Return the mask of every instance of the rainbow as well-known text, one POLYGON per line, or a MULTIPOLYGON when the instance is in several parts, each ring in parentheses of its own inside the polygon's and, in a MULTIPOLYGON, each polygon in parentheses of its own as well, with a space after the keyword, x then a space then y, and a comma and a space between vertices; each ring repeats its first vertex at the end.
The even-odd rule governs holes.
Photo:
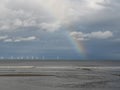
POLYGON ((69 16, 68 12, 70 9, 69 10, 71 3, 69 1, 61 0, 57 1, 59 0, 40 0, 43 2, 39 2, 43 4, 41 4, 50 14, 51 15, 55 18, 56 22, 59 22, 65 26, 65 29, 67 29, 66 32, 67 32, 66 35, 69 40, 75 49, 80 55, 82 58, 82 59, 86 59, 86 51, 82 41, 79 41, 73 38, 75 37, 71 36, 69 30, 73 29, 68 26, 71 26, 71 18, 67 17, 68 16, 69 16))
POLYGON ((73 36, 72 37, 68 31, 67 34, 66 34, 69 40, 76 51, 76 52, 80 54, 82 60, 83 59, 87 59, 86 52, 86 50, 82 41, 76 40, 73 36))

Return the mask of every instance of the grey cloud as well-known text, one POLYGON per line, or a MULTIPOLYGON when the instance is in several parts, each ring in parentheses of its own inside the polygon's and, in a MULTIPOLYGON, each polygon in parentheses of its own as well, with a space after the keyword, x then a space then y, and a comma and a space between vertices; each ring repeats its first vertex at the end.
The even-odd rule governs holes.
MULTIPOLYGON (((66 26, 71 28, 72 25, 74 25, 74 23, 78 23, 88 25, 92 23, 101 22, 107 20, 111 20, 115 18, 119 18, 120 14, 118 10, 120 2, 116 0, 57 0, 57 3, 56 0, 15 0, 1 0, 0 7, 0 30, 4 30, 2 31, 9 30, 18 30, 18 28, 23 27, 36 27, 40 29, 41 30, 53 31, 57 30, 61 27, 66 27, 66 26), (113 16, 113 13, 117 13, 115 14, 113 16), (109 6, 110 8, 107 7, 109 6)), ((76 30, 78 28, 76 27, 72 30, 76 30)))

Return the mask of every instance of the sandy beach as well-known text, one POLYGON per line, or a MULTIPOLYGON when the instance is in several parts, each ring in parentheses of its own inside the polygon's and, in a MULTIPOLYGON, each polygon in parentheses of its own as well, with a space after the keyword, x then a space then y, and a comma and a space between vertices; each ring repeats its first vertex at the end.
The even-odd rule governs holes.
POLYGON ((0 61, 0 90, 119 90, 120 88, 120 61, 77 61, 0 61))

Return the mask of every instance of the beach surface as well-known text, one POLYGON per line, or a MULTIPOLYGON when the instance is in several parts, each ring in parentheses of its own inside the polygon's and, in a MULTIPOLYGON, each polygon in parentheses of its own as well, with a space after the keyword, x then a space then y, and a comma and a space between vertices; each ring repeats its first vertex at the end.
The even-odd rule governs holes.
POLYGON ((13 60, 7 61, 1 60, 0 63, 0 90, 120 90, 120 61, 42 61, 36 60, 32 61, 28 60, 27 61, 23 60, 22 61, 18 60, 13 60))

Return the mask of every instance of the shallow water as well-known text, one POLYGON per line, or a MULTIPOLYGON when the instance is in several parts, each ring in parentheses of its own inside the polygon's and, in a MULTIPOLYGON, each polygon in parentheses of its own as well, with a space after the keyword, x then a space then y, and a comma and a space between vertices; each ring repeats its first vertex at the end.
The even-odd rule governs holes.
POLYGON ((120 90, 120 62, 118 61, 115 62, 111 61, 68 61, 0 61, 0 90, 120 90))

